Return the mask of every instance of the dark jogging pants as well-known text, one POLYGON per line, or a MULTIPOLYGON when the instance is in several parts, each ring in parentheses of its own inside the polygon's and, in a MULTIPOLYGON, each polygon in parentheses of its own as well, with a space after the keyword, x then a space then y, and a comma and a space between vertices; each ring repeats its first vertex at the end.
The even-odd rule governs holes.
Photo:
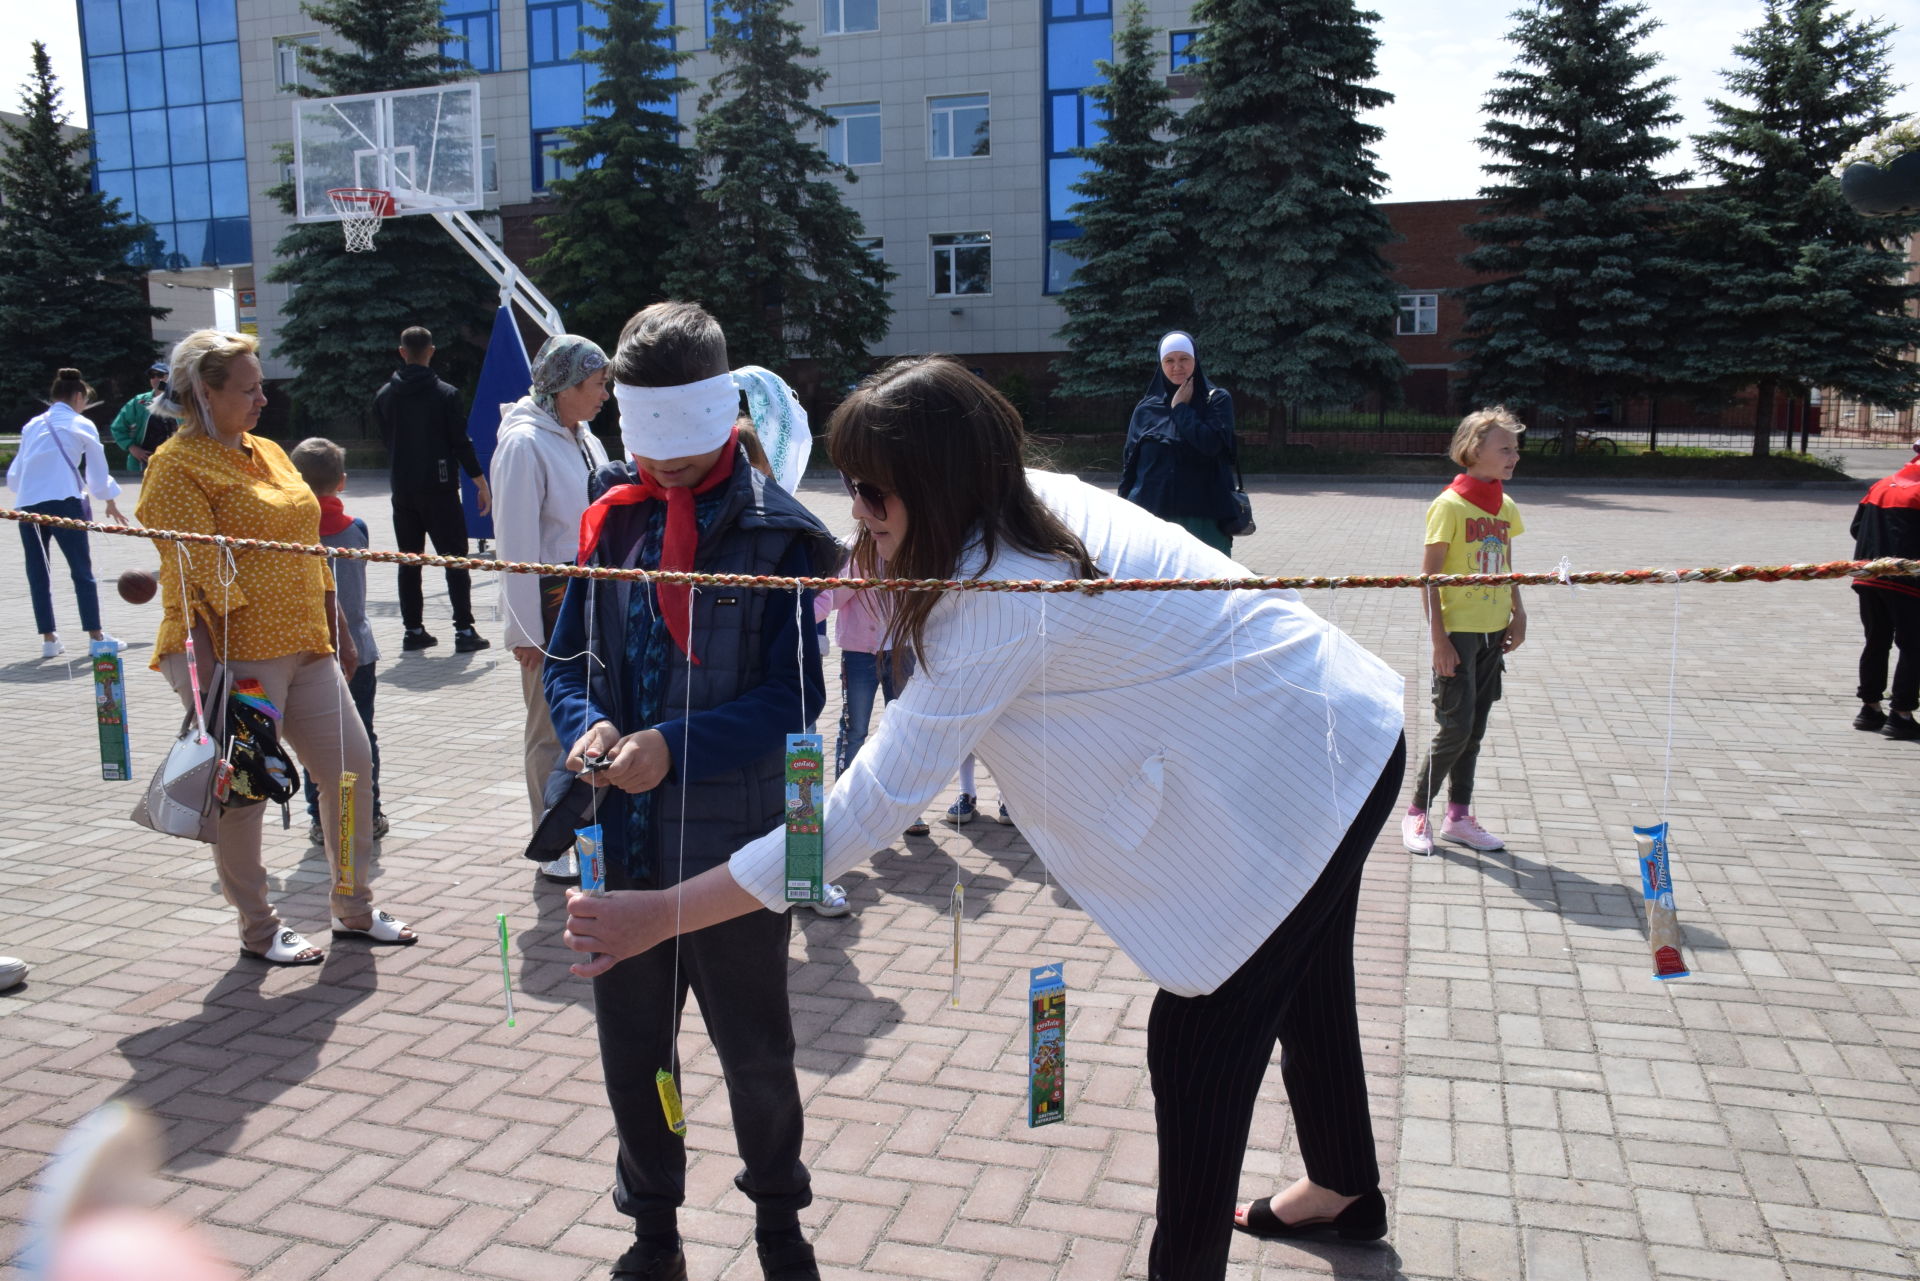
POLYGON ((1239 1178, 1248 1144, 1256 1097, 1278 1042, 1283 1078, 1307 1175, 1316 1183, 1348 1196, 1371 1191, 1379 1180, 1355 1001, 1354 934, 1361 880, 1367 856, 1396 803, 1407 760, 1403 738, 1317 882, 1268 939, 1215 993, 1189 999, 1160 991, 1150 1012, 1147 1048, 1159 1144, 1158 1220, 1148 1268, 1152 1281, 1220 1281, 1226 1274, 1239 1178))
MULTIPOLYGON (((734 1138, 744 1167, 734 1182, 754 1203, 760 1224, 790 1225, 796 1212, 811 1203, 810 1175, 801 1159, 804 1120, 794 1063, 795 1044, 786 982, 791 914, 760 910, 665 943, 622 962, 593 981, 603 1074, 620 1144, 613 1201, 644 1236, 673 1232, 676 1213, 685 1196, 686 1142, 666 1126, 655 1073, 667 1067, 679 1078, 676 1029, 689 992, 695 995, 725 1078, 734 1138)), ((629 881, 620 868, 608 865, 609 889, 654 888, 629 881)), ((710 1112, 688 1117, 688 1126, 724 1124, 710 1112)))
MULTIPOLYGON (((402 552, 421 553, 430 537, 436 553, 443 556, 466 556, 470 554, 465 515, 458 490, 406 496, 393 494, 392 513, 396 548, 402 552)), ((418 630, 424 626, 424 602, 421 566, 405 565, 398 567, 398 593, 404 627, 418 630)), ((445 571, 449 601, 457 628, 472 628, 470 571, 450 568, 445 571)))
POLYGON ((1893 589, 1855 586, 1865 641, 1860 657, 1857 696, 1863 703, 1878 703, 1884 692, 1889 693, 1891 710, 1910 714, 1920 709, 1920 598, 1893 589), (1897 648, 1898 658, 1894 664, 1890 692, 1887 685, 1890 651, 1897 648))

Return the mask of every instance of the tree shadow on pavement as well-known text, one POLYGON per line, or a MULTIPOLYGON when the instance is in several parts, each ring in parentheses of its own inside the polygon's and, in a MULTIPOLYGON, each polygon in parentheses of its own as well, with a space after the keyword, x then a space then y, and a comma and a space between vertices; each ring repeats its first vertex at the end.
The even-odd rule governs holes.
POLYGON ((261 990, 274 967, 242 958, 204 994, 202 1011, 192 1017, 127 1036, 116 1045, 132 1072, 118 1096, 139 1102, 166 1124, 167 1167, 189 1168, 207 1164, 227 1154, 261 1110, 307 1080, 321 1063, 322 1054, 341 1015, 373 994, 379 985, 375 959, 366 949, 334 945, 311 980, 290 991, 268 994, 261 990))
MULTIPOLYGON (((1523 857, 1510 849, 1482 852, 1436 843, 1435 856, 1480 872, 1513 890, 1531 905, 1553 913, 1569 923, 1603 929, 1645 933, 1641 885, 1597 881, 1578 873, 1523 857)), ((1728 943, 1712 931, 1696 925, 1683 924, 1684 946, 1725 951, 1728 943)))

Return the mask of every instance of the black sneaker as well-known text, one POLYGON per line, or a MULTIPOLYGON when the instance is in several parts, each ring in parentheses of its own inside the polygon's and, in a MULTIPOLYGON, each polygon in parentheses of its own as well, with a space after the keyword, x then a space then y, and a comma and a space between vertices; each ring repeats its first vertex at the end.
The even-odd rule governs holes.
POLYGON ((1879 730, 1886 722, 1887 714, 1877 706, 1869 704, 1864 706, 1852 721, 1853 729, 1870 732, 1879 730))
POLYGON ((375 838, 383 838, 389 834, 390 824, 388 817, 383 813, 376 813, 374 820, 373 831, 375 838))
POLYGON ((688 1275, 683 1251, 677 1247, 662 1248, 640 1240, 615 1261, 611 1274, 614 1281, 687 1281, 688 1275))
POLYGON ((456 628, 454 647, 456 652, 467 653, 483 650, 490 647, 490 641, 470 627, 456 628))
POLYGON ((1908 741, 1920 739, 1920 726, 1911 715, 1892 714, 1888 716, 1879 733, 1892 740, 1908 741))
POLYGON ((757 1253, 765 1281, 820 1281, 820 1275, 812 1246, 800 1237, 796 1236, 770 1241, 757 1241, 757 1253))
POLYGON ((425 649, 439 643, 437 638, 430 634, 423 628, 408 628, 403 635, 402 647, 404 651, 416 651, 425 649))

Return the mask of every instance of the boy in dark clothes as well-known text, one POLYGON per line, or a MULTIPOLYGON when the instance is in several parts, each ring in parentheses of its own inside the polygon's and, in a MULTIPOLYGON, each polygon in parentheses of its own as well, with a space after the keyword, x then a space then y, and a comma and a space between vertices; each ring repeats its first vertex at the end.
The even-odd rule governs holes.
MULTIPOLYGON (((1892 740, 1920 740, 1920 725, 1913 714, 1920 705, 1920 578, 1888 576, 1853 581, 1866 640, 1860 657, 1857 696, 1863 705, 1852 723, 1857 730, 1878 731, 1892 740), (1890 690, 1887 685, 1889 651, 1898 648, 1890 690), (1891 694, 1887 711, 1881 708, 1882 691, 1891 694)), ((1857 509, 1850 529, 1856 539, 1855 559, 1920 558, 1920 441, 1915 442, 1916 457, 1897 471, 1875 483, 1857 509)))
MULTIPOLYGON (((403 331, 400 341, 401 368, 376 393, 372 409, 389 456, 395 543, 402 552, 422 553, 430 536, 437 555, 469 556, 466 519, 460 496, 459 471, 464 470, 476 486, 480 516, 490 511, 490 490, 471 441, 456 389, 438 379, 429 366, 435 352, 431 332, 417 325, 403 331)), ((398 590, 404 627, 402 650, 417 651, 438 643, 424 628, 424 601, 420 566, 402 565, 398 570, 398 590)), ((445 571, 458 652, 474 652, 491 644, 474 629, 469 571, 449 568, 445 571)))
MULTIPOLYGON (((816 718, 825 697, 812 601, 783 592, 573 579, 549 642, 552 654, 594 657, 547 661, 543 680, 559 741, 573 744, 568 766, 588 773, 597 805, 577 822, 602 825, 608 889, 663 889, 726 861, 737 847, 783 823, 785 738, 816 718)), ((695 994, 723 1067, 743 1169, 734 1182, 755 1202, 758 1255, 768 1281, 817 1281, 819 1274, 797 1215, 811 1200, 787 989, 789 915, 762 910, 628 959, 594 980, 601 1058, 620 1143, 614 1205, 635 1220, 636 1242, 613 1266, 615 1279, 682 1281, 686 1276, 676 1213, 684 1199, 685 1145, 664 1118, 654 1074, 677 1069, 676 1036, 686 995, 695 994)), ((582 525, 582 564, 723 574, 826 576, 837 562, 839 547, 817 518, 750 464, 734 427, 739 405, 718 323, 694 304, 662 303, 645 308, 627 324, 612 364, 628 460, 603 468, 582 525)))

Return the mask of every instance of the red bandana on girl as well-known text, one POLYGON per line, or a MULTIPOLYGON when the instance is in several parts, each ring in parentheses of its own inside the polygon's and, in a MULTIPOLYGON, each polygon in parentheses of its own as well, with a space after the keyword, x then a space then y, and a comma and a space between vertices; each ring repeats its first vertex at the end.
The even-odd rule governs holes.
POLYGON ((318 498, 321 509, 320 532, 323 537, 331 536, 340 532, 352 524, 353 518, 344 512, 343 501, 336 495, 325 495, 318 498))
POLYGON ((1482 480, 1461 472, 1448 488, 1491 515, 1498 515, 1503 503, 1502 482, 1498 479, 1482 480))
MULTIPOLYGON (((697 486, 662 487, 643 469, 636 468, 641 482, 612 487, 582 513, 578 564, 586 564, 599 543, 604 525, 613 507, 658 500, 666 502, 667 516, 659 570, 667 572, 691 572, 695 562, 699 533, 694 498, 715 489, 730 478, 737 451, 738 427, 731 431, 716 463, 697 486)), ((691 649, 689 626, 690 585, 660 581, 655 588, 670 635, 691 663, 699 663, 691 649)))

